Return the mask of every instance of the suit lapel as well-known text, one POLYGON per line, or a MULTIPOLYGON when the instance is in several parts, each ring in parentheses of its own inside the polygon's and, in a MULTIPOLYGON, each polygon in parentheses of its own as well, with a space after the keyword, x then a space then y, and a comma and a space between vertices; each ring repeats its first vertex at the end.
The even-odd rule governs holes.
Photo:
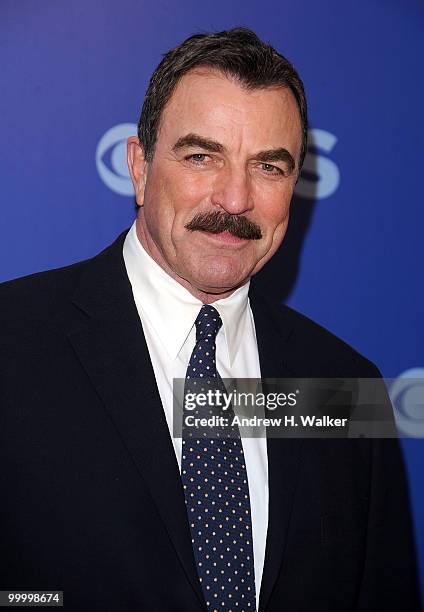
MULTIPOLYGON (((298 476, 302 444, 302 439, 288 439, 267 438, 269 493, 269 511, 265 558, 260 595, 259 610, 263 612, 268 605, 274 586, 282 568, 292 507, 298 476)), ((289 353, 289 342, 291 329, 281 329, 281 322, 273 313, 272 309, 257 295, 252 287, 249 296, 255 324, 262 378, 291 378, 296 376, 287 364, 289 353)))
POLYGON ((73 300, 75 306, 86 315, 85 321, 75 326, 68 337, 82 365, 89 377, 133 460, 140 475, 147 485, 185 572, 203 607, 204 601, 195 566, 180 475, 141 324, 133 298, 122 255, 125 232, 116 241, 113 245, 89 262, 73 300))

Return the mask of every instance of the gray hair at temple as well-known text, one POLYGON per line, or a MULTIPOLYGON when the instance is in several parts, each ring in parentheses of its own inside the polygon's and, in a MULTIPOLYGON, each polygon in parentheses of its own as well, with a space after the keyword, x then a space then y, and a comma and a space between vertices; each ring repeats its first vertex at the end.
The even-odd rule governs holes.
POLYGON ((278 86, 290 89, 294 96, 299 110, 302 129, 302 143, 299 161, 299 172, 302 167, 307 147, 307 104, 302 81, 291 63, 271 46, 265 43, 250 29, 239 27, 227 31, 192 35, 183 42, 166 53, 151 77, 144 101, 138 126, 138 136, 147 162, 152 160, 162 113, 178 82, 188 71, 199 66, 211 67, 238 80, 242 86, 249 90, 278 86))

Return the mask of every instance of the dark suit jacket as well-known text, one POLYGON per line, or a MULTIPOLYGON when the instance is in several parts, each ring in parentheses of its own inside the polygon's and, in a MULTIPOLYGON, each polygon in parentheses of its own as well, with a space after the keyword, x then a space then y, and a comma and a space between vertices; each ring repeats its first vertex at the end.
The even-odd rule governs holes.
MULTIPOLYGON (((63 589, 65 609, 78 611, 205 611, 193 555, 180 476, 140 322, 121 255, 125 232, 107 249, 91 260, 3 284, 0 288, 1 319, 0 504, 0 589, 63 589)), ((260 610, 289 612, 408 611, 419 610, 410 522, 404 475, 398 444, 396 440, 268 440, 269 522, 265 564, 260 597, 260 610)), ((379 376, 375 367, 339 339, 288 307, 271 307, 251 291, 262 376, 379 376)))

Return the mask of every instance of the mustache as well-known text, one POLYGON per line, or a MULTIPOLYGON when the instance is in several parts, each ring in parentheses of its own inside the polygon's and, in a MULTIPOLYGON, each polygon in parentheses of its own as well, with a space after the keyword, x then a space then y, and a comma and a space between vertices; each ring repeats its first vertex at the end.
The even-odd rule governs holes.
POLYGON ((210 233, 217 234, 226 231, 239 238, 243 239, 258 240, 262 238, 262 233, 260 227, 255 223, 243 216, 233 215, 223 211, 215 211, 213 212, 196 214, 193 218, 185 227, 188 231, 205 231, 210 233))

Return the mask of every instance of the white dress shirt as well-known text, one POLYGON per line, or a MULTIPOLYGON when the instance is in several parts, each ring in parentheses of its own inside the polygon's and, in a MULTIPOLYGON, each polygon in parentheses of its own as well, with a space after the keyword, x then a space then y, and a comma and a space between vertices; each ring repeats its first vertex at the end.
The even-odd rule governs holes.
MULTIPOLYGON (((138 239, 135 222, 126 237, 123 248, 124 261, 145 336, 157 384, 178 464, 181 470, 182 439, 173 437, 173 378, 185 378, 188 364, 196 339, 195 321, 202 305, 201 301, 191 295, 189 291, 166 273, 146 252, 138 239)), ((254 322, 248 299, 249 282, 235 291, 231 296, 213 302, 221 317, 223 324, 216 337, 216 361, 218 371, 222 378, 260 378, 260 368, 254 322)), ((263 570, 268 520, 268 468, 266 438, 242 438, 248 480, 251 510, 257 608, 263 570)))

